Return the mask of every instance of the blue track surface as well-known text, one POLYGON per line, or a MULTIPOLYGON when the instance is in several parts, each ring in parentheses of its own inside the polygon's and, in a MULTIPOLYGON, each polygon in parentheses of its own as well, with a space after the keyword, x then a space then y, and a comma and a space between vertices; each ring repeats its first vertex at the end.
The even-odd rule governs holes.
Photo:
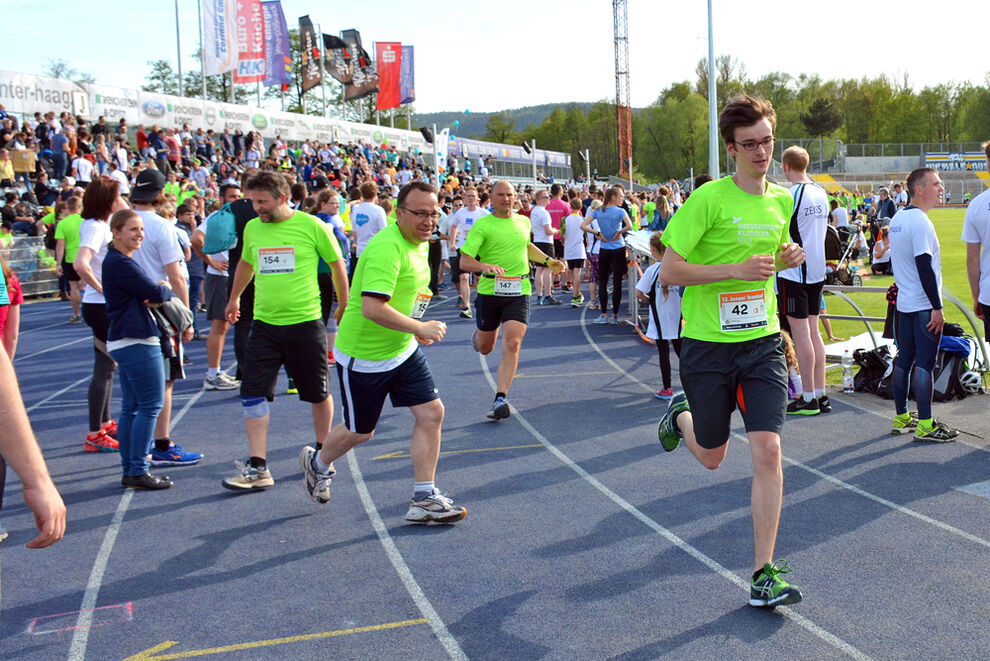
MULTIPOLYGON (((959 488, 990 479, 990 453, 967 442, 930 446, 887 434, 889 420, 838 394, 833 414, 788 422, 784 430, 785 493, 777 556, 787 558, 805 598, 802 604, 769 612, 748 608, 745 585, 752 570, 751 463, 738 416, 726 460, 718 471, 705 471, 684 448, 665 455, 655 440, 655 423, 666 406, 651 396, 660 381, 655 350, 639 341, 629 326, 591 326, 591 316, 565 306, 535 308, 510 400, 516 410, 499 424, 485 420, 500 350, 483 360, 470 347, 473 322, 458 319, 448 300, 427 314, 449 322, 447 340, 426 350, 447 409, 437 485, 470 511, 465 520, 453 526, 409 526, 403 520, 413 479, 408 454, 411 414, 387 407, 376 437, 339 462, 330 505, 316 506, 303 493, 298 448, 313 441, 309 405, 283 395, 273 404, 269 462, 277 486, 263 493, 238 494, 219 487, 248 449, 236 392, 201 392, 206 344, 191 343, 189 378, 175 386, 173 439, 207 456, 200 466, 168 470, 177 485, 164 493, 124 492, 117 455, 82 453, 92 349, 88 327, 67 325, 68 304, 49 302, 25 306, 17 369, 32 423, 70 512, 66 539, 42 552, 23 548, 35 532, 14 474, 9 476, 2 520, 11 536, 1 547, 3 581, 0 657, 24 659, 228 658, 233 659, 430 659, 877 658, 985 659, 990 643, 985 604, 990 585, 990 500, 959 488)), ((234 360, 229 342, 223 363, 234 360)))

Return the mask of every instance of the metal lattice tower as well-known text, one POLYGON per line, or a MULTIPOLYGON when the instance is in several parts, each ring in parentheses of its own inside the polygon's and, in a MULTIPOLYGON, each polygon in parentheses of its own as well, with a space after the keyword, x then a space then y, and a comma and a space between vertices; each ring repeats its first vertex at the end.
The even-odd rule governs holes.
POLYGON ((614 41, 615 55, 616 99, 619 154, 620 160, 620 176, 628 176, 632 155, 632 128, 630 88, 628 23, 627 0, 613 0, 614 41))

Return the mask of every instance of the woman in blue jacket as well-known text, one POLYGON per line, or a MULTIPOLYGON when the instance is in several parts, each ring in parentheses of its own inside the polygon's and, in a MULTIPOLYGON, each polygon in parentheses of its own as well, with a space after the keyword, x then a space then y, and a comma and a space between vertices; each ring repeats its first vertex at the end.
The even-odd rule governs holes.
POLYGON ((113 238, 103 262, 102 279, 107 314, 110 321, 107 345, 110 354, 118 364, 122 394, 122 408, 118 423, 118 440, 123 469, 122 485, 126 488, 154 490, 170 488, 174 483, 166 476, 154 476, 149 473, 147 457, 154 439, 154 426, 164 400, 165 376, 159 329, 149 309, 171 298, 171 291, 165 284, 152 282, 131 257, 140 246, 144 237, 143 220, 134 210, 124 209, 113 214, 109 223, 113 238))

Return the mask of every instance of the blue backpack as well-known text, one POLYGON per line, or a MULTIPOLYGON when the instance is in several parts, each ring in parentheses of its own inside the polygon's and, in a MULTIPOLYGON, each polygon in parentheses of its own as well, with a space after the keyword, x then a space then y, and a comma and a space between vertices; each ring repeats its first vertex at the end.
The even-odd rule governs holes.
POLYGON ((209 215, 202 252, 206 254, 216 254, 236 247, 238 240, 235 228, 235 217, 230 208, 229 202, 220 209, 210 216, 209 215))

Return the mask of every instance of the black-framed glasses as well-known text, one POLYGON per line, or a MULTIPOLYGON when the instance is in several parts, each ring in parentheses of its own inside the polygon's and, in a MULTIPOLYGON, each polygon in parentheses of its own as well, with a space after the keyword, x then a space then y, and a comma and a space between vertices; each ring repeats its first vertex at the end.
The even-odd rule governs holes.
POLYGON ((401 207, 402 209, 420 219, 437 220, 440 214, 436 211, 422 211, 412 210, 405 207, 401 207))
POLYGON ((773 149, 775 138, 771 136, 758 141, 756 140, 741 142, 734 141, 734 144, 739 147, 742 147, 745 151, 750 152, 756 151, 759 146, 769 150, 773 149))

